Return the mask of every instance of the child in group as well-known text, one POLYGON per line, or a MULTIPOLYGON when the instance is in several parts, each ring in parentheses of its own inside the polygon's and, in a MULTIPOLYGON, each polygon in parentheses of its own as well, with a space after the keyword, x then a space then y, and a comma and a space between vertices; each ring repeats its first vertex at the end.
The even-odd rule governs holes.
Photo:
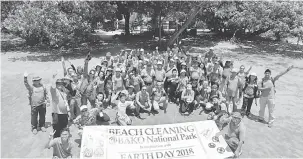
POLYGON ((28 74, 26 71, 24 74, 24 83, 28 91, 29 99, 29 104, 31 107, 31 120, 32 132, 33 134, 37 134, 38 130, 37 131, 38 125, 42 132, 45 132, 46 130, 45 125, 46 105, 49 105, 49 100, 46 88, 41 83, 41 78, 37 76, 32 79, 33 83, 32 85, 29 84, 27 79, 28 75, 28 74), (38 113, 39 115, 39 124, 38 121, 38 113))
POLYGON ((135 110, 136 108, 133 101, 126 101, 126 97, 128 96, 128 91, 124 90, 120 92, 119 91, 118 95, 119 101, 117 105, 118 111, 116 115, 116 120, 118 124, 122 126, 131 125, 132 123, 132 121, 126 113, 126 109, 129 108, 132 110, 135 110))

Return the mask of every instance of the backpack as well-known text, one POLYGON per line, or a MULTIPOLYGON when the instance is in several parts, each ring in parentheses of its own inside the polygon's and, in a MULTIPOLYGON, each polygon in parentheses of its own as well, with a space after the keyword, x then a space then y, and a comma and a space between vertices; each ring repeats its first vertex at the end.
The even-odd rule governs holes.
MULTIPOLYGON (((273 84, 275 93, 276 93, 275 84, 275 82, 273 78, 271 76, 271 80, 273 84)), ((264 86, 264 80, 262 78, 262 83, 261 84, 263 88, 264 86)))

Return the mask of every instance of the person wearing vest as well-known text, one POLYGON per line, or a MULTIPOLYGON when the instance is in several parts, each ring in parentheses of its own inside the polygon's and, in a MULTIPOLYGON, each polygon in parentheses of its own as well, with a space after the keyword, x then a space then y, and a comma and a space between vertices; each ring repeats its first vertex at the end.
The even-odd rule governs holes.
POLYGON ((50 92, 52 100, 52 117, 53 121, 52 122, 53 128, 56 132, 54 135, 54 137, 60 137, 60 133, 62 129, 66 128, 68 125, 68 114, 70 111, 67 99, 67 95, 64 86, 64 81, 60 78, 55 79, 58 73, 57 73, 55 74, 54 74, 52 79, 51 84, 50 92))
POLYGON ((268 126, 268 127, 272 127, 275 119, 274 115, 275 101, 275 83, 280 77, 284 75, 291 70, 294 66, 292 65, 283 72, 282 72, 273 78, 271 76, 271 71, 270 69, 266 69, 264 73, 265 75, 265 76, 259 84, 258 86, 258 90, 261 91, 260 100, 259 120, 259 122, 265 123, 264 122, 264 115, 266 106, 268 106, 269 117, 268 126))
POLYGON ((87 100, 89 100, 91 107, 95 108, 95 104, 96 92, 94 92, 94 79, 96 71, 93 69, 88 72, 88 63, 91 59, 90 52, 85 59, 84 70, 83 79, 80 88, 80 92, 82 96, 81 101, 81 105, 87 105, 87 100))
POLYGON ((31 86, 28 82, 27 76, 28 78, 28 74, 26 71, 24 74, 24 84, 28 91, 29 103, 31 107, 31 132, 32 130, 33 134, 37 134, 38 130, 36 129, 39 127, 43 133, 44 132, 46 131, 45 125, 46 105, 49 105, 49 100, 46 88, 41 84, 41 78, 37 76, 32 78, 33 83, 31 86), (39 124, 38 121, 38 113, 39 115, 39 124))

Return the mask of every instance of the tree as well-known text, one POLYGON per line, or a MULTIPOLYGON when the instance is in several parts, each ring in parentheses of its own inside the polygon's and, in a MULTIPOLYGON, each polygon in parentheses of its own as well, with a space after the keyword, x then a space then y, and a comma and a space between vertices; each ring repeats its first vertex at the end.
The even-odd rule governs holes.
POLYGON ((38 1, 36 2, 25 2, 24 4, 20 5, 4 20, 3 25, 10 31, 14 34, 24 39, 28 45, 44 44, 52 46, 62 46, 66 45, 70 43, 74 43, 85 40, 87 36, 91 29, 89 23, 76 13, 71 12, 68 15, 60 10, 59 6, 59 2, 53 1, 38 1))

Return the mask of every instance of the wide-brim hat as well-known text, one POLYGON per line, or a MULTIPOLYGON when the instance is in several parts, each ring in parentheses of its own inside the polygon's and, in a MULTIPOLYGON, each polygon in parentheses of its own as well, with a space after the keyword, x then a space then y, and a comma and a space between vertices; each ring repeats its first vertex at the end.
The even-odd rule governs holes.
POLYGON ((257 78, 257 74, 254 72, 253 72, 249 74, 251 75, 249 76, 256 76, 257 78))
POLYGON ((37 76, 36 76, 32 78, 32 81, 38 81, 42 79, 41 77, 37 76))
MULTIPOLYGON (((130 85, 126 88, 130 88, 134 89, 134 86, 132 85, 130 85)), ((142 86, 142 88, 143 88, 143 87, 142 86)))

